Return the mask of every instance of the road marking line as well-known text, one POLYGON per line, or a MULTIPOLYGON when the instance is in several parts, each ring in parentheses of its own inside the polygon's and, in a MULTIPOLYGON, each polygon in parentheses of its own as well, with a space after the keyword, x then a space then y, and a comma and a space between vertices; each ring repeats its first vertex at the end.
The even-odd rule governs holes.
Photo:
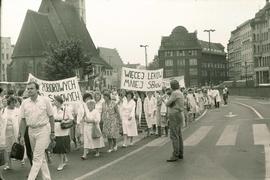
POLYGON ((253 130, 254 144, 257 145, 264 145, 268 144, 269 146, 270 142, 270 134, 268 129, 266 125, 267 124, 253 124, 252 127, 253 125, 253 130))
POLYGON ((234 103, 239 104, 248 108, 252 110, 260 119, 264 119, 264 117, 253 107, 243 103, 236 102, 234 103))
POLYGON ((270 178, 270 148, 269 144, 265 145, 264 144, 265 156, 265 180, 269 180, 270 178))
POLYGON ((213 127, 214 126, 203 126, 198 129, 190 136, 184 141, 184 145, 187 146, 194 146, 198 144, 209 132, 213 127))
POLYGON ((207 112, 209 110, 206 109, 199 117, 194 120, 197 121, 201 119, 207 112))
POLYGON ((217 143, 215 144, 218 146, 231 145, 235 145, 236 141, 237 134, 239 127, 239 125, 227 125, 219 139, 217 143))
POLYGON ((270 105, 270 102, 258 102, 258 104, 266 105, 270 105))
MULTIPOLYGON (((75 180, 80 180, 89 179, 89 177, 109 167, 129 157, 143 150, 148 147, 150 146, 148 145, 152 143, 152 141, 139 148, 119 158, 104 165, 92 171, 91 171, 88 173, 74 179, 75 180)), ((194 120, 196 121, 200 119, 206 114, 207 110, 205 110, 205 111, 201 116, 194 120)), ((183 133, 186 129, 187 128, 183 128, 183 133)), ((164 141, 165 143, 170 142, 168 141, 164 141)), ((157 140, 161 141, 158 139, 157 139, 157 140)))

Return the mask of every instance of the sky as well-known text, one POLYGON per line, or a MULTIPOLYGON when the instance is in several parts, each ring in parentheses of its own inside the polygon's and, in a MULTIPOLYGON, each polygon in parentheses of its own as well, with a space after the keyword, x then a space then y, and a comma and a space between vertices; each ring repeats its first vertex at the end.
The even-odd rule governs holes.
MULTIPOLYGON (((148 55, 148 63, 152 61, 156 54, 157 56, 162 36, 169 36, 174 28, 178 26, 185 26, 189 32, 198 31, 198 39, 208 41, 208 34, 203 30, 208 29, 215 29, 216 31, 211 34, 211 42, 221 43, 226 48, 231 32, 238 26, 247 20, 253 18, 258 10, 264 7, 266 0, 86 0, 86 22, 87 28, 97 48, 98 47, 116 48, 118 51, 124 63, 136 63, 145 64, 144 53, 144 48, 141 48, 140 45, 148 45, 147 51, 148 55)), ((15 44, 19 35, 27 10, 30 9, 37 12, 42 0, 2 0, 2 17, 1 21, 2 31, 2 36, 7 37, 11 37, 12 43, 15 44)))

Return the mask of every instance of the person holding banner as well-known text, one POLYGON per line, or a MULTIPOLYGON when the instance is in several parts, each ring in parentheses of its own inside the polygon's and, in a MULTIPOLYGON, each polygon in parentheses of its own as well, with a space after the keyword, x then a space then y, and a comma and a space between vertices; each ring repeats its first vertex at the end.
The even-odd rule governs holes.
POLYGON ((153 98, 153 92, 147 92, 147 96, 144 100, 144 108, 145 116, 147 124, 147 136, 151 135, 150 134, 151 129, 152 127, 152 130, 151 134, 156 132, 153 131, 155 131, 154 126, 156 123, 155 117, 156 111, 156 101, 154 96, 153 98))
POLYGON ((68 161, 67 154, 68 153, 70 152, 70 142, 69 129, 62 129, 61 126, 61 122, 65 121, 66 123, 71 122, 73 121, 73 117, 70 111, 69 112, 66 106, 63 106, 63 98, 60 96, 55 96, 54 99, 55 99, 54 104, 53 113, 55 121, 55 132, 56 140, 55 138, 56 143, 55 147, 53 149, 53 153, 59 155, 60 161, 59 165, 57 169, 59 171, 63 170, 63 169, 68 161))
POLYGON ((121 120, 117 104, 113 101, 111 99, 110 92, 106 91, 105 91, 103 95, 104 101, 102 105, 102 111, 101 118, 103 122, 103 132, 104 136, 108 138, 109 148, 107 152, 117 151, 117 147, 116 140, 120 136, 119 131, 120 122, 121 120))
POLYGON ((55 137, 54 132, 54 123, 53 112, 51 104, 48 98, 43 97, 38 95, 39 87, 38 83, 32 82, 27 83, 27 87, 29 98, 24 100, 21 106, 21 120, 18 140, 22 143, 25 132, 26 126, 29 125, 29 137, 31 145, 33 152, 33 164, 31 168, 30 172, 28 176, 28 180, 35 180, 40 170, 41 170, 43 178, 47 180, 51 180, 50 172, 48 168, 47 162, 45 156, 45 150, 48 146, 50 142, 50 138, 52 141, 55 137))

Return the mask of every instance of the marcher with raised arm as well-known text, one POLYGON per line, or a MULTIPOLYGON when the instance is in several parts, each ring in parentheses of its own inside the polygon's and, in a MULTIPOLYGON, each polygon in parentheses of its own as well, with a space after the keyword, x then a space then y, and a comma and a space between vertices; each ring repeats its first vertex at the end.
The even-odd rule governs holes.
POLYGON ((47 162, 45 156, 45 150, 48 146, 50 142, 50 138, 52 141, 55 137, 54 125, 53 110, 48 98, 43 97, 38 95, 39 85, 34 82, 29 82, 27 85, 27 89, 29 98, 25 99, 21 106, 21 116, 20 131, 19 129, 20 134, 18 139, 22 143, 25 132, 26 126, 29 126, 29 137, 31 145, 33 152, 33 164, 31 168, 30 172, 28 176, 28 180, 35 180, 40 170, 41 170, 43 179, 51 180, 50 172, 48 168, 47 162))

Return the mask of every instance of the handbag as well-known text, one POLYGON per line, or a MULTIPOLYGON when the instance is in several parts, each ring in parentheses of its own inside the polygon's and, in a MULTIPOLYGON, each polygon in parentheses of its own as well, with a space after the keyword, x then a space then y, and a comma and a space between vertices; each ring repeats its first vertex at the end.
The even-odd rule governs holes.
POLYGON ((92 138, 97 139, 95 138, 100 138, 102 135, 101 131, 97 124, 95 122, 92 127, 92 138))
POLYGON ((64 122, 63 120, 60 125, 61 127, 61 129, 68 129, 72 127, 73 127, 74 123, 73 121, 69 122, 65 122, 65 119, 64 121, 66 106, 64 109, 63 118, 64 122))
POLYGON ((10 158, 13 158, 19 160, 23 160, 24 154, 24 146, 20 144, 15 142, 12 146, 10 156, 10 158))
POLYGON ((4 153, 5 155, 5 151, 6 150, 2 149, 0 151, 0 166, 6 165, 5 164, 5 158, 4 153))

